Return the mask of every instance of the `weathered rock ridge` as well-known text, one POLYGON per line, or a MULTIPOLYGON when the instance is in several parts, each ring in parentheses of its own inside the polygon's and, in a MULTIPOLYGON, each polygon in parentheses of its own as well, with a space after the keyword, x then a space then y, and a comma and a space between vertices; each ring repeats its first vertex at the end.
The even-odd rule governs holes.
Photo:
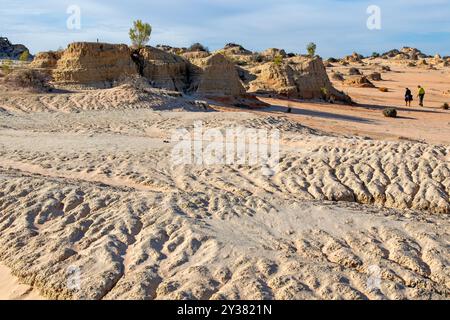
MULTIPOLYGON (((21 44, 13 44, 8 40, 9 39, 4 37, 0 37, 0 59, 9 59, 18 60, 23 52, 27 51, 29 52, 28 48, 21 44)), ((34 58, 30 55, 29 59, 30 59, 34 58)))

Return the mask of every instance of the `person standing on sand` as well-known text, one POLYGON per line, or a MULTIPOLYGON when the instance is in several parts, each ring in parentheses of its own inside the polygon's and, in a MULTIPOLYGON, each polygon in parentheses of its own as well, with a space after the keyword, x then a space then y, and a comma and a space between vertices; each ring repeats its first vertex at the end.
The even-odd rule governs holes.
POLYGON ((411 107, 411 103, 413 100, 413 96, 411 90, 408 88, 406 88, 405 98, 406 106, 407 106, 411 107))
POLYGON ((420 100, 419 105, 423 107, 424 106, 424 102, 425 90, 422 86, 419 85, 418 87, 419 91, 418 92, 419 102, 420 100))

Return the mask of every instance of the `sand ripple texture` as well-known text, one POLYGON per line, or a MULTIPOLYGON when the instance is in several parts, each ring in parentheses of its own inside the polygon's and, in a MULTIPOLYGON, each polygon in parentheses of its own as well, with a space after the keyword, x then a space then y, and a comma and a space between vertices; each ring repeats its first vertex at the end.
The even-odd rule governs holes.
POLYGON ((390 142, 328 135, 279 117, 259 117, 249 114, 166 112, 139 110, 86 111, 79 113, 18 113, 4 109, 0 115, 0 258, 22 280, 38 289, 48 298, 67 299, 404 299, 448 299, 450 286, 449 239, 450 147, 407 142, 390 142), (208 127, 225 128, 230 125, 275 129, 282 131, 281 159, 272 176, 263 176, 260 167, 240 165, 192 166, 173 166, 171 160, 170 128, 193 128, 193 122, 200 119, 208 127), (67 286, 75 269, 79 287, 67 286))

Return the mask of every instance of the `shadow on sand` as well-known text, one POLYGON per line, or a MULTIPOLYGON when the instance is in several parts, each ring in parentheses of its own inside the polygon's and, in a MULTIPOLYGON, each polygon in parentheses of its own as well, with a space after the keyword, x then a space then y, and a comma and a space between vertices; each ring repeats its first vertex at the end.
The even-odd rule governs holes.
POLYGON ((389 106, 385 106, 366 104, 356 104, 358 105, 354 105, 354 107, 360 107, 369 109, 374 110, 378 110, 382 111, 386 108, 390 108, 391 107, 397 109, 398 111, 409 112, 430 113, 437 113, 435 114, 441 113, 441 111, 428 108, 424 107, 407 107, 389 106))
MULTIPOLYGON (((307 110, 303 109, 292 108, 292 112, 290 114, 296 115, 300 115, 330 119, 346 121, 362 123, 372 123, 375 121, 365 118, 338 114, 320 111, 307 110)), ((272 106, 260 109, 262 111, 287 113, 288 107, 276 105, 272 105, 272 106)))

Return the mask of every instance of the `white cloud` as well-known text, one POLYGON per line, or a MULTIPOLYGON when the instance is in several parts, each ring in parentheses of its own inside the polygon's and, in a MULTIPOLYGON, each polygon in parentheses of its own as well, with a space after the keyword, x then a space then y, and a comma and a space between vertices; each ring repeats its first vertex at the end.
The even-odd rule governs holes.
POLYGON ((139 18, 150 22, 154 28, 151 43, 165 43, 176 46, 186 46, 195 41, 203 42, 212 49, 223 46, 227 42, 238 42, 253 50, 261 50, 267 47, 283 47, 289 51, 302 52, 307 42, 314 41, 318 44, 319 53, 325 56, 349 54, 352 50, 367 53, 374 51, 382 51, 405 45, 415 45, 433 53, 440 50, 444 54, 450 54, 449 42, 450 38, 450 0, 370 0, 320 0, 312 1, 278 0, 167 0, 162 1, 148 0, 111 1, 65 0, 2 0, 0 27, 3 36, 7 36, 14 42, 24 43, 34 52, 43 50, 54 49, 66 45, 72 41, 94 41, 98 38, 102 41, 128 43, 127 31, 132 20, 139 18), (82 12, 82 30, 75 32, 66 29, 66 9, 71 4, 80 5, 82 12), (380 5, 382 12, 382 31, 369 31, 366 27, 366 8, 372 4, 380 5))

